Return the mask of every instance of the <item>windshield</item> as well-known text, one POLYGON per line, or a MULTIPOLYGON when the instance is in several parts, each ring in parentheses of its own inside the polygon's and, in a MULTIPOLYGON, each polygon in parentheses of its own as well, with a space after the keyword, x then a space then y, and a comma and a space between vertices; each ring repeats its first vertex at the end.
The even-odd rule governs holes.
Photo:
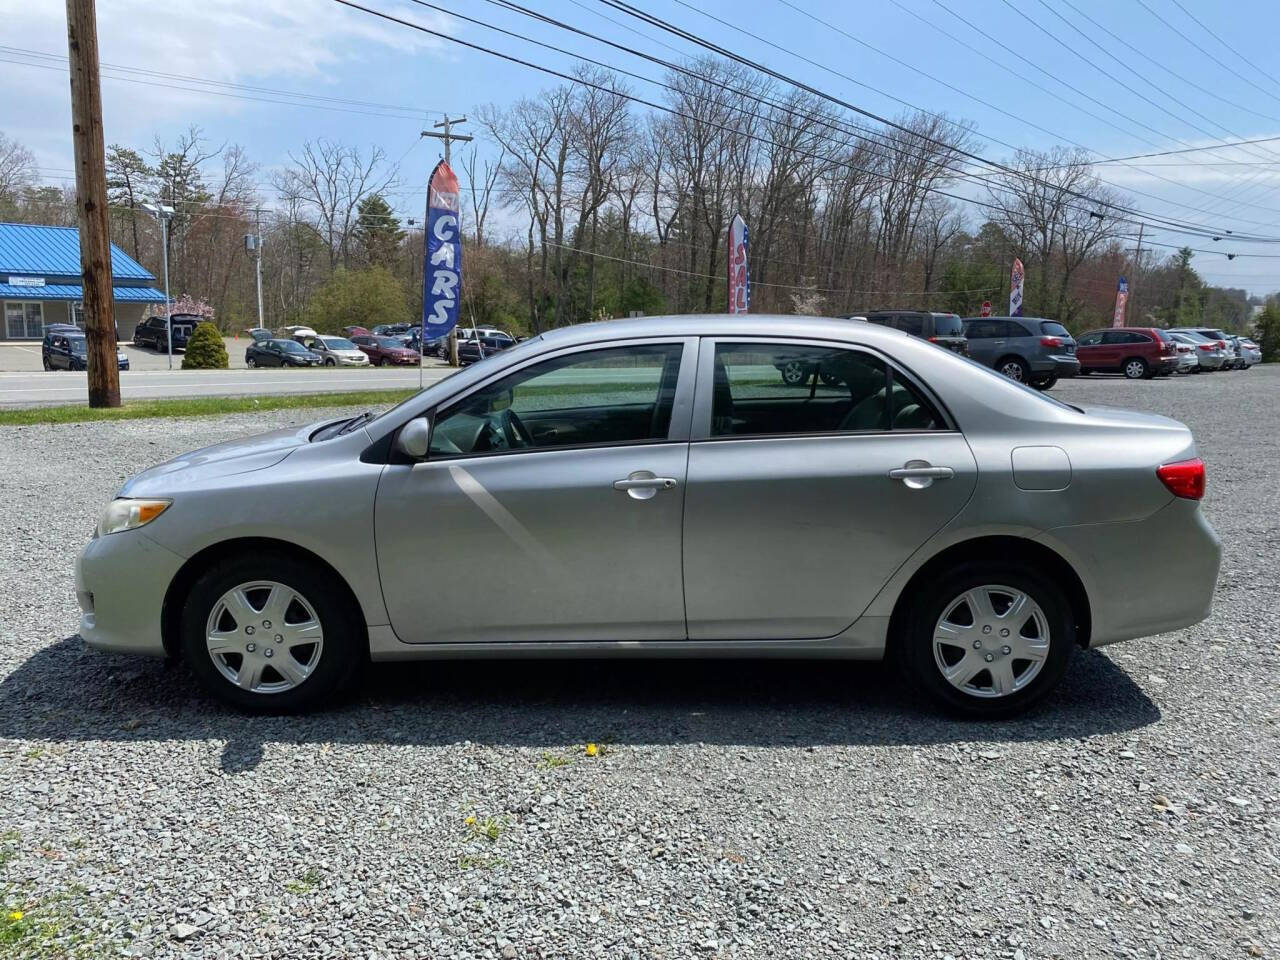
POLYGON ((68 341, 70 351, 78 355, 85 355, 87 351, 86 344, 86 340, 82 338, 71 338, 68 341))
POLYGON ((303 353, 307 352, 303 346, 296 341, 288 340, 277 341, 284 352, 293 353, 303 353))
POLYGON ((963 322, 957 314, 934 314, 934 332, 936 336, 963 336, 963 322))
POLYGON ((404 346, 397 340, 391 337, 383 336, 374 338, 378 346, 388 349, 399 349, 404 346))
POLYGON ((331 350, 353 350, 357 349, 354 343, 347 339, 335 337, 321 337, 320 340, 324 346, 331 350))
POLYGON ((1068 338, 1072 337, 1069 331, 1060 323, 1053 321, 1042 321, 1040 325, 1041 333, 1047 336, 1054 336, 1068 338))

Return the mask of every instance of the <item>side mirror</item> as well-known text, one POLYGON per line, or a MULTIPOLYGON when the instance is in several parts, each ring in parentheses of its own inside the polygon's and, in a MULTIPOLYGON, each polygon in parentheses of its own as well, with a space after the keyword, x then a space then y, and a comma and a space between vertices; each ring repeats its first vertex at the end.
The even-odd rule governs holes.
POLYGON ((400 430, 395 445, 398 452, 414 460, 421 460, 426 457, 429 447, 431 428, 430 422, 424 417, 419 417, 408 422, 400 430))

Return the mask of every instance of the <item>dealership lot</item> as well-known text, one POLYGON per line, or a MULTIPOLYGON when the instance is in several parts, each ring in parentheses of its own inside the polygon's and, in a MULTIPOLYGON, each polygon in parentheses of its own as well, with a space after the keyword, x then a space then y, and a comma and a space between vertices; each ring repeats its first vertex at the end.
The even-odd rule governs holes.
MULTIPOLYGON (((82 936, 105 956, 122 947, 144 956, 387 957, 699 956, 880 957, 1243 957, 1280 950, 1280 839, 1277 835, 1280 616, 1279 367, 1247 372, 1135 382, 1099 377, 1060 383, 1051 394, 1070 403, 1122 405, 1170 415, 1191 425, 1210 471, 1206 508, 1225 545, 1214 617, 1193 629, 1080 655, 1045 709, 1009 723, 956 723, 907 700, 882 667, 815 663, 448 663, 375 667, 350 706, 304 719, 239 717, 200 698, 184 670, 155 662, 86 652, 77 640, 70 564, 107 499, 129 473, 196 446, 321 415, 314 411, 195 420, 164 420, 0 429, 1 544, 0 737, 0 907, 59 921, 49 940, 82 936)), ((423 585, 449 603, 473 587, 476 603, 520 574, 496 569, 490 583, 423 585)))

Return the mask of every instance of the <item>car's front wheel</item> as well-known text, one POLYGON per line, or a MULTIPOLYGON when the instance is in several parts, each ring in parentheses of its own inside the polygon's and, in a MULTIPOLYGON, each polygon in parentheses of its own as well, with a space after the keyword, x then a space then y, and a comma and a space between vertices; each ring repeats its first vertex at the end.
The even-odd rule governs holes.
POLYGON ((962 564, 916 592, 901 636, 896 639, 897 658, 911 681, 938 702, 957 712, 980 717, 1008 716, 1023 710, 1047 694, 1060 681, 1069 660, 1075 629, 1070 605, 1062 590, 1051 580, 1016 565, 983 562, 962 564))
POLYGON ((364 633, 358 611, 352 608, 347 591, 331 572, 286 554, 266 554, 227 559, 215 565, 195 582, 184 606, 182 620, 182 645, 185 658, 203 687, 212 695, 240 709, 258 712, 296 712, 324 705, 352 686, 364 661, 364 633))

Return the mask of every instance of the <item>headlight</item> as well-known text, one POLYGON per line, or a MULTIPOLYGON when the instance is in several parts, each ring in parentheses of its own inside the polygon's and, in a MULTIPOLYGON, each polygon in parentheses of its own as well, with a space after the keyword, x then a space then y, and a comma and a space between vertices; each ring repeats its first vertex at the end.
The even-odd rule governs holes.
POLYGON ((103 536, 144 526, 164 512, 171 504, 171 500, 122 498, 111 501, 97 526, 97 534, 103 536))

